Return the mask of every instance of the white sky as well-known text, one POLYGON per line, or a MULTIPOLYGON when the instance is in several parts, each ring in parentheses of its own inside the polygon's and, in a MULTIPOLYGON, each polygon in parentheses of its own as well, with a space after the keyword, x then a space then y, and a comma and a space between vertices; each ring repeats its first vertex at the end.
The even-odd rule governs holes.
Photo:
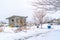
POLYGON ((28 20, 31 20, 32 12, 31 6, 29 0, 0 0, 0 20, 7 20, 4 18, 6 18, 13 15, 14 15, 27 16, 29 17, 28 20))
MULTIPOLYGON (((32 12, 31 4, 30 4, 31 0, 0 0, 0 20, 6 21, 6 18, 13 15, 28 16, 28 20, 31 21, 33 12, 32 12)), ((57 13, 60 13, 60 12, 56 12, 56 16, 54 15, 52 17, 59 17, 60 16, 59 14, 57 15, 57 13), (59 15, 59 16, 58 16, 59 15)))

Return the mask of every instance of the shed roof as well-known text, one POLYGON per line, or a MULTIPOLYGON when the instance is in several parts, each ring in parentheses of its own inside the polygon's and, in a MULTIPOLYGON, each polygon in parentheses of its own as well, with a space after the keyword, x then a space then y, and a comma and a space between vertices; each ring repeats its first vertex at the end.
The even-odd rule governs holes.
POLYGON ((14 17, 26 18, 28 17, 26 16, 18 16, 14 15, 5 19, 15 18, 14 17))

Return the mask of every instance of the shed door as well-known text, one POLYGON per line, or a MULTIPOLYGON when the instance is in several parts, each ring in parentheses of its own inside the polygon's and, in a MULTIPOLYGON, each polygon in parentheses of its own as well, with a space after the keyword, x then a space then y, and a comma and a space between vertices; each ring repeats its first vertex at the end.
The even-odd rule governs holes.
POLYGON ((20 19, 20 24, 22 27, 23 23, 23 19, 20 19))

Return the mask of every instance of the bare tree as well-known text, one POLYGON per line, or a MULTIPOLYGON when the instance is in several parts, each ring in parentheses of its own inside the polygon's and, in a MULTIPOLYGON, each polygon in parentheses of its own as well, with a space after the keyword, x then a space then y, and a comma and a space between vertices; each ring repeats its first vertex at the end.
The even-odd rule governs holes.
POLYGON ((42 27, 43 21, 46 14, 47 13, 43 10, 38 10, 40 11, 35 11, 34 15, 33 15, 35 23, 38 25, 38 24, 41 25, 41 29, 42 27))
POLYGON ((45 9, 47 11, 55 11, 60 10, 60 0, 38 0, 33 2, 32 3, 32 4, 35 8, 36 10, 41 9, 45 9), (44 6, 44 7, 43 8, 43 6, 44 6))
POLYGON ((41 29, 42 27, 42 25, 44 17, 45 16, 47 11, 53 11, 57 12, 55 11, 60 10, 60 0, 36 0, 35 2, 35 0, 32 2, 32 6, 34 7, 34 16, 33 14, 35 22, 39 24, 41 24, 41 29), (40 11, 37 11, 38 10, 40 11), (44 11, 41 11, 42 10, 44 11))

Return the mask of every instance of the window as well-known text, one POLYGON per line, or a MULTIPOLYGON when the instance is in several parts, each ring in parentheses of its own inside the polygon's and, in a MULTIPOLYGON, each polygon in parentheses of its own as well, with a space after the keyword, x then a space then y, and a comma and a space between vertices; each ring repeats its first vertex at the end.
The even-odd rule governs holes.
POLYGON ((12 19, 12 22, 14 22, 14 19, 12 19))

